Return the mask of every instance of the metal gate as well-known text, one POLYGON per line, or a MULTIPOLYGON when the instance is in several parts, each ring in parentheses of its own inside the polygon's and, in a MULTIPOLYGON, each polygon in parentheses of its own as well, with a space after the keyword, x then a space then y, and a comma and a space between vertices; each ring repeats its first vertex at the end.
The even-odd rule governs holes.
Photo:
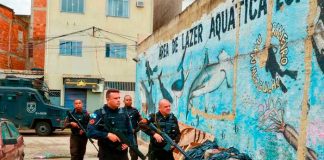
POLYGON ((65 108, 73 109, 74 107, 74 105, 73 104, 75 99, 79 99, 82 100, 83 104, 83 108, 86 109, 87 92, 87 90, 85 89, 76 89, 66 88, 65 91, 65 100, 64 104, 65 108))

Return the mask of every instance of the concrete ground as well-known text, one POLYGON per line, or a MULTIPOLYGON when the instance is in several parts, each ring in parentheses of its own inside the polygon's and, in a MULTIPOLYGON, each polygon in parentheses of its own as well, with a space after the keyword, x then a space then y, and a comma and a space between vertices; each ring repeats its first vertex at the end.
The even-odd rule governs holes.
MULTIPOLYGON (((34 130, 22 130, 19 132, 23 135, 25 144, 24 153, 25 151, 25 159, 39 159, 62 160, 66 160, 70 159, 69 146, 69 138, 70 132, 69 130, 59 131, 55 131, 51 136, 45 137, 40 137, 35 134, 34 130)), ((97 151, 92 144, 88 141, 86 153, 84 159, 87 160, 98 159, 97 156, 97 151)), ((146 154, 148 150, 147 144, 140 140, 139 141, 139 150, 146 154)), ((94 143, 98 149, 97 143, 94 139, 94 143)))

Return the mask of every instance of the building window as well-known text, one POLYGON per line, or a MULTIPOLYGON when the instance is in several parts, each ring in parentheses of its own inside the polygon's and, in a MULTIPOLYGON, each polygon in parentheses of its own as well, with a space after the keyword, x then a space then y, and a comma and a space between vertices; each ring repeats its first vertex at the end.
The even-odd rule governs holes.
POLYGON ((83 13, 84 11, 84 0, 62 0, 61 9, 62 12, 79 13, 83 13))
POLYGON ((106 44, 106 57, 113 58, 126 58, 127 46, 125 44, 109 43, 111 44, 106 44))
POLYGON ((60 55, 75 56, 82 56, 82 42, 76 41, 60 41, 60 55))
POLYGON ((23 31, 20 31, 19 29, 18 34, 18 43, 17 50, 18 52, 22 52, 24 48, 22 47, 24 47, 23 44, 23 31))
POLYGON ((135 91, 135 83, 133 82, 120 82, 112 81, 109 81, 105 82, 105 88, 106 90, 112 88, 113 88, 124 91, 135 91))
POLYGON ((30 42, 28 44, 28 57, 32 58, 33 56, 33 44, 34 43, 30 42))
POLYGON ((129 17, 129 0, 107 0, 108 5, 107 9, 108 7, 107 14, 108 16, 125 17, 129 17))

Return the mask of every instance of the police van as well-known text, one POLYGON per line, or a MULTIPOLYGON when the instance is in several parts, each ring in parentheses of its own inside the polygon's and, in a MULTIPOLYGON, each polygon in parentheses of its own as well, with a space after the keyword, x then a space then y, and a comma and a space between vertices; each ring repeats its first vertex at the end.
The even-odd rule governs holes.
POLYGON ((66 114, 67 109, 60 106, 55 106, 51 104, 48 95, 48 89, 43 81, 38 79, 28 79, 12 77, 8 78, 0 79, 0 117, 8 119, 14 123, 17 127, 22 128, 28 128, 35 129, 37 135, 41 136, 45 136, 49 135, 56 129, 62 128, 66 114))

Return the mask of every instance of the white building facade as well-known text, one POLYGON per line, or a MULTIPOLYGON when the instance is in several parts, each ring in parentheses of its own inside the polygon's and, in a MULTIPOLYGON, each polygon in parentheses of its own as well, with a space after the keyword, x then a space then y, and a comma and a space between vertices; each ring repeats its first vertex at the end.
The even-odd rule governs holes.
POLYGON ((61 105, 67 108, 72 108, 74 99, 82 99, 87 110, 92 111, 102 106, 105 102, 105 91, 109 88, 116 88, 121 90, 122 96, 126 94, 133 95, 135 86, 136 62, 132 60, 136 55, 136 46, 139 41, 152 33, 153 5, 153 1, 149 0, 98 0, 94 1, 84 0, 56 0, 52 1, 47 1, 46 34, 45 75, 45 80, 49 86, 52 103, 61 105))

